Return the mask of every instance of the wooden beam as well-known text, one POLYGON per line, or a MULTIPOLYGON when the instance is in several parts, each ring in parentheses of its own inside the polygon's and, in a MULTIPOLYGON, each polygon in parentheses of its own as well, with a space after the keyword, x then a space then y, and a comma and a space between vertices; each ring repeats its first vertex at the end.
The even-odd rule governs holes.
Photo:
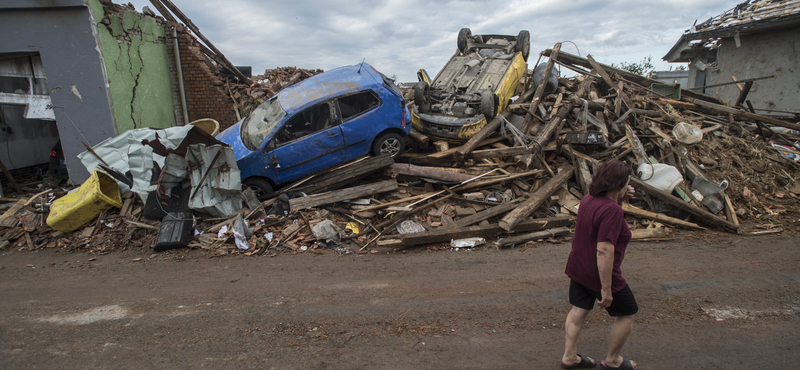
POLYGON ((499 223, 502 228, 508 231, 513 230, 523 218, 527 217, 547 200, 554 192, 571 178, 573 174, 573 169, 571 166, 563 169, 535 192, 531 196, 528 200, 506 215, 499 223))
POLYGON ((18 195, 18 196, 22 196, 25 194, 20 187, 2 161, 0 161, 0 168, 3 172, 8 180, 10 181, 18 195))
POLYGON ((467 156, 469 154, 485 139, 499 128, 502 120, 500 117, 507 118, 511 115, 510 111, 506 109, 484 126, 480 131, 475 134, 464 144, 459 147, 453 154, 454 159, 458 165, 463 164, 463 163, 467 156))
POLYGON ((696 105, 713 110, 722 115, 732 114, 737 120, 743 120, 758 121, 769 124, 796 130, 800 130, 800 124, 776 119, 758 114, 747 112, 734 108, 712 103, 697 99, 687 98, 685 100, 696 105))
POLYGON ((399 187, 395 179, 343 189, 322 194, 311 195, 306 197, 293 198, 289 201, 291 211, 314 207, 322 205, 334 203, 340 201, 362 197, 395 190, 399 187))
POLYGON ((207 47, 213 51, 215 55, 221 59, 224 63, 226 68, 231 70, 229 71, 238 77, 247 85, 252 85, 252 81, 245 76, 205 37, 202 34, 197 26, 176 6, 169 0, 160 0, 163 4, 183 22, 188 27, 192 30, 195 34, 207 47))
MULTIPOLYGON (((553 48, 550 56, 542 75, 542 79, 537 87, 533 96, 532 101, 528 109, 528 114, 533 115, 536 111, 544 94, 544 92, 554 65, 559 53, 561 47, 561 43, 556 43, 553 48)), ((522 128, 522 132, 525 133, 529 132, 534 121, 526 118, 526 122, 522 128)))
MULTIPOLYGON (((440 229, 418 233, 404 234, 400 237, 405 247, 427 244, 446 242, 452 239, 456 239, 472 237, 482 237, 487 238, 507 233, 508 232, 496 224, 465 227, 453 229, 440 229)), ((517 225, 515 232, 525 232, 538 231, 557 227, 573 225, 574 219, 570 216, 558 216, 550 218, 525 220, 517 225)))
POLYGON ((515 235, 495 241, 493 245, 499 248, 512 246, 518 244, 534 240, 551 237, 562 236, 570 233, 570 229, 567 227, 559 227, 547 230, 515 235))
POLYGON ((635 207, 627 203, 623 203, 622 208, 624 213, 635 217, 648 219, 675 226, 696 230, 705 230, 707 229, 696 224, 661 214, 652 212, 635 207))
POLYGON ((613 89, 617 92, 618 96, 620 96, 626 105, 628 109, 634 109, 635 106, 629 96, 613 81, 608 73, 600 64, 595 61, 591 55, 587 55, 587 60, 591 66, 594 71, 600 75, 603 80, 613 89))
POLYGON ((338 188, 355 181, 365 176, 382 168, 390 166, 395 163, 392 157, 387 154, 377 156, 370 156, 353 161, 334 169, 315 175, 311 178, 298 182, 286 187, 280 191, 275 193, 275 196, 285 193, 292 192, 304 192, 308 194, 318 193, 338 188))
POLYGON ((500 148, 494 149, 476 150, 469 154, 467 158, 474 159, 487 159, 507 157, 512 157, 514 156, 531 154, 533 150, 533 147, 529 148, 522 146, 516 146, 512 147, 500 148))
POLYGON ((509 202, 493 206, 487 209, 469 216, 463 217, 459 219, 454 223, 446 226, 447 229, 454 229, 467 227, 496 216, 502 215, 516 208, 520 202, 524 201, 524 198, 518 198, 509 202))
POLYGON ((429 137, 419 132, 412 128, 409 133, 409 135, 414 141, 418 143, 419 147, 422 149, 426 149, 428 146, 430 141, 429 137))

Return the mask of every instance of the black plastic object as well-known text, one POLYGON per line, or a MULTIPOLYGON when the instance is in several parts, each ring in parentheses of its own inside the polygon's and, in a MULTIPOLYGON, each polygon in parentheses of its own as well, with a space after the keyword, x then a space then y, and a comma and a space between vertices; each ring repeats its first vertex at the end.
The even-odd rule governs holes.
POLYGON ((188 204, 191 191, 191 187, 183 188, 181 186, 177 186, 172 189, 171 197, 160 201, 155 191, 149 193, 143 210, 143 216, 149 220, 159 220, 166 216, 168 212, 181 212, 189 210, 188 204))
POLYGON ((193 220, 191 212, 169 212, 162 220, 157 236, 154 248, 156 252, 185 247, 187 246, 193 230, 193 220))

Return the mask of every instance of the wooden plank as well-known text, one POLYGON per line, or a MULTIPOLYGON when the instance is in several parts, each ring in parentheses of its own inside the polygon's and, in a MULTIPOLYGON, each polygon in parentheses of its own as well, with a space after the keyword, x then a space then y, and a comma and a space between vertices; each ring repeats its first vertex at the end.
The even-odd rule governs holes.
POLYGON ((512 180, 525 177, 534 176, 541 174, 545 171, 541 170, 534 170, 532 171, 518 173, 499 178, 493 179, 484 180, 466 184, 457 188, 461 192, 467 191, 488 186, 506 181, 512 180))
POLYGON ((208 48, 212 50, 215 55, 223 61, 227 69, 241 79, 242 82, 247 85, 252 85, 252 81, 242 74, 212 43, 200 32, 198 27, 176 6, 169 0, 159 0, 188 27, 192 30, 195 34, 208 48))
POLYGON ((554 192, 571 178, 573 174, 573 169, 571 166, 563 169, 535 192, 531 196, 528 200, 506 215, 499 223, 502 228, 508 231, 514 229, 519 222, 524 218, 528 216, 548 199, 554 192))
POLYGON ((493 206, 487 209, 469 216, 460 218, 454 223, 445 227, 449 229, 453 229, 467 227, 488 219, 494 217, 507 213, 517 207, 520 202, 524 201, 524 198, 518 198, 509 202, 493 206))
POLYGON ((417 176, 427 178, 450 182, 461 182, 477 177, 474 175, 446 171, 429 167, 420 166, 404 163, 395 163, 390 166, 399 174, 404 175, 417 176))
POLYGON ((635 106, 629 96, 619 87, 615 81, 613 81, 608 73, 600 64, 595 61, 591 55, 587 55, 587 60, 591 66, 594 71, 613 89, 617 92, 618 96, 622 98, 628 109, 634 109, 635 106))
MULTIPOLYGON (((561 48, 561 43, 556 43, 553 48, 551 54, 543 72, 541 82, 537 87, 534 94, 530 105, 527 109, 529 114, 533 117, 536 115, 532 114, 537 110, 542 98, 551 73, 561 48)), ((522 128, 522 132, 525 133, 529 132, 533 125, 533 120, 526 117, 525 123, 522 128)))
POLYGON ((285 193, 305 192, 307 194, 314 194, 336 189, 359 179, 382 168, 390 166, 395 163, 393 159, 389 154, 366 157, 346 164, 337 168, 317 175, 301 183, 299 182, 285 188, 275 194, 275 196, 285 193))
POLYGON ((623 203, 622 208, 625 214, 640 218, 643 218, 657 221, 666 224, 696 230, 706 230, 706 228, 700 226, 700 225, 664 215, 635 207, 627 203, 623 203))
POLYGON ((531 154, 535 146, 530 148, 527 148, 523 146, 513 146, 515 147, 510 147, 493 149, 477 150, 470 153, 467 158, 474 159, 487 159, 507 157, 512 157, 514 156, 531 154))
POLYGON ((495 117, 478 132, 471 137, 467 142, 459 147, 453 154, 454 159, 459 166, 463 163, 466 158, 478 145, 481 142, 497 130, 500 126, 502 119, 501 117, 508 119, 512 113, 506 108, 501 114, 495 117))
POLYGON ((581 187, 584 194, 589 194, 589 185, 592 180, 592 176, 589 170, 587 161, 582 158, 576 158, 577 164, 578 165, 576 169, 577 171, 579 183, 581 187))
MULTIPOLYGON (((495 223, 490 225, 472 226, 452 229, 448 228, 410 234, 404 234, 400 237, 405 247, 427 244, 445 242, 455 239, 474 237, 482 237, 486 238, 506 233, 508 232, 495 223)), ((558 216, 550 218, 525 220, 518 224, 514 232, 525 232, 538 231, 557 227, 573 225, 574 221, 571 216, 558 216)))
POLYGON ((358 186, 330 192, 322 194, 311 195, 306 197, 293 198, 289 201, 291 210, 297 210, 314 207, 322 205, 334 203, 340 201, 362 197, 395 190, 399 187, 396 180, 392 179, 376 183, 358 186))
POLYGON ((666 203, 671 205, 695 217, 703 223, 715 227, 726 229, 735 232, 739 226, 720 218, 709 212, 694 206, 682 200, 653 187, 638 179, 631 177, 631 183, 638 189, 642 190, 646 193, 661 200, 666 203))
POLYGON ((409 135, 414 141, 418 143, 419 147, 422 149, 426 149, 428 146, 430 141, 429 137, 419 132, 412 128, 410 131, 409 135))
POLYGON ((10 181, 18 195, 21 196, 25 194, 20 187, 2 161, 0 161, 0 170, 2 170, 8 180, 10 181))
POLYGON ((539 239, 551 237, 561 236, 569 234, 570 230, 568 227, 558 227, 553 229, 528 233, 520 234, 501 239, 492 244, 499 248, 507 247, 539 239))
POLYGON ((25 199, 20 199, 20 200, 4 213, 0 216, 0 220, 10 217, 14 215, 21 209, 24 207, 27 200, 25 199))
POLYGON ((740 226, 740 224, 738 218, 736 214, 735 209, 730 198, 727 194, 724 194, 724 198, 725 202, 724 201, 726 216, 728 220, 735 224, 735 225, 740 226))
MULTIPOLYGON (((770 124, 776 126, 783 127, 796 130, 800 130, 800 124, 776 119, 758 114, 747 112, 734 108, 708 102, 698 99, 686 98, 680 100, 685 100, 695 105, 709 109, 716 112, 718 114, 723 115, 732 114, 735 119, 745 121, 757 121, 770 124)), ((666 100, 671 103, 673 101, 666 100)))

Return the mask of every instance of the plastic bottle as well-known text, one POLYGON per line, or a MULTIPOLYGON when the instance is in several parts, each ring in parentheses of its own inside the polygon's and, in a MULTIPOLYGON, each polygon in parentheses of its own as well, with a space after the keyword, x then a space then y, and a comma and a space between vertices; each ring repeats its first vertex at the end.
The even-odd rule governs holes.
POLYGON ((703 134, 701 130, 697 127, 689 124, 685 122, 678 122, 673 129, 673 136, 679 141, 685 144, 693 144, 698 142, 702 140, 703 134))

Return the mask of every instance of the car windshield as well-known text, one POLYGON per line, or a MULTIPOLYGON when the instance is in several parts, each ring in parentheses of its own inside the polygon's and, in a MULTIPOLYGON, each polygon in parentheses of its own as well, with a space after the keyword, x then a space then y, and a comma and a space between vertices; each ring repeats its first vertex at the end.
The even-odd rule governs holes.
POLYGON ((242 140, 245 146, 251 150, 257 150, 267 136, 287 114, 280 104, 275 96, 256 107, 244 120, 242 124, 241 131, 242 140))

